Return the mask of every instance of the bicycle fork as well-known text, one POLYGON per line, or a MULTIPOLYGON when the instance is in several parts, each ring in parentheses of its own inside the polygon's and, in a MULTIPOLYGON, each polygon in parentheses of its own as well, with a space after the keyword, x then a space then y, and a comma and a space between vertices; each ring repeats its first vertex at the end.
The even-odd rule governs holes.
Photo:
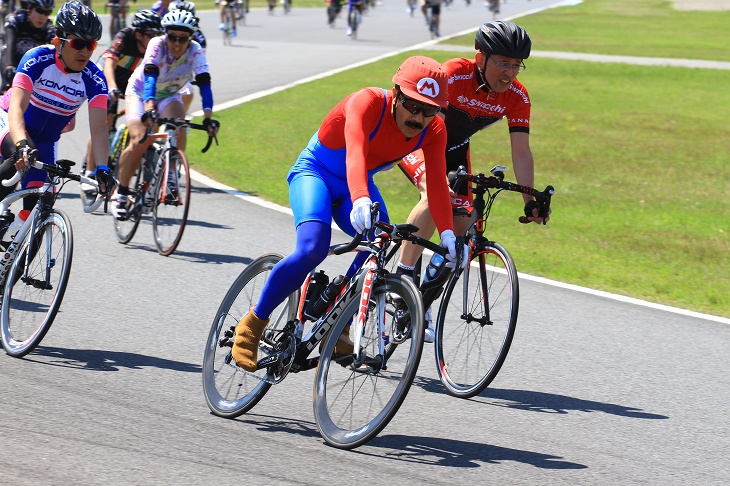
POLYGON ((376 271, 378 266, 374 255, 366 262, 359 306, 355 321, 354 340, 355 359, 352 367, 354 371, 366 373, 377 372, 385 368, 385 348, 388 337, 386 333, 385 318, 385 303, 386 295, 383 293, 377 296, 374 312, 378 315, 372 316, 377 320, 378 354, 374 357, 367 357, 361 346, 365 326, 369 311, 372 292, 375 281, 376 271))

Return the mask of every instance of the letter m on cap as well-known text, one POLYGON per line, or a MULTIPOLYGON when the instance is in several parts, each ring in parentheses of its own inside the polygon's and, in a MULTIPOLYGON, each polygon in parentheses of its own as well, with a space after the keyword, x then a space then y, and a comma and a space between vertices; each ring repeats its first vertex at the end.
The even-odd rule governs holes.
POLYGON ((417 84, 417 91, 421 94, 435 99, 438 95, 440 90, 438 83, 434 79, 430 78, 422 78, 417 84))

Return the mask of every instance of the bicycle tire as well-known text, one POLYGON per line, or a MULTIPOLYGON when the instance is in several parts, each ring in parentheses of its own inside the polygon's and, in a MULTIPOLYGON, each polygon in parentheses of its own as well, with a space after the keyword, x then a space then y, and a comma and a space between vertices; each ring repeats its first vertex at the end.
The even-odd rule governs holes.
POLYGON ((130 242, 134 236, 136 232, 142 217, 142 210, 143 206, 142 201, 144 194, 143 171, 145 152, 140 167, 133 178, 133 183, 130 187, 131 193, 128 197, 133 201, 128 209, 128 217, 124 220, 119 220, 112 218, 118 240, 121 244, 126 244, 130 242))
MULTIPOLYGON (((229 341, 224 344, 226 331, 231 335, 227 338, 232 341, 233 337, 232 332, 238 322, 257 302, 264 284, 273 268, 284 256, 276 254, 266 254, 255 260, 242 271, 228 290, 214 318, 206 344, 202 367, 203 390, 206 401, 213 414, 227 418, 234 418, 246 412, 255 406, 272 386, 267 380, 269 370, 263 369, 252 373, 246 372, 232 362, 229 341)), ((298 290, 275 309, 264 333, 282 329, 286 323, 296 317, 300 294, 298 290)))
POLYGON ((321 435, 329 445, 343 449, 350 449, 359 447, 378 435, 396 414, 407 394, 415 377, 422 353, 424 332, 423 307, 419 291, 411 281, 395 275, 388 275, 373 286, 368 313, 361 344, 370 358, 380 356, 377 347, 381 335, 374 317, 379 315, 386 316, 386 329, 393 333, 394 325, 408 330, 398 346, 393 340, 386 345, 385 352, 389 357, 382 369, 362 372, 363 368, 353 369, 351 365, 343 366, 333 354, 335 346, 346 325, 350 324, 360 305, 360 291, 342 305, 343 311, 325 341, 316 373, 314 389, 314 416, 321 435), (394 318, 396 314, 401 318, 398 324, 394 318), (395 296, 401 297, 402 301, 396 301, 395 296))
POLYGON ((0 316, 0 326, 3 346, 7 354, 16 357, 21 357, 32 351, 46 335, 51 326, 60 307, 67 287, 73 257, 73 235, 70 221, 65 213, 54 209, 44 219, 33 235, 28 235, 22 245, 6 277, 6 285, 3 292, 2 309, 0 316), (31 244, 27 279, 23 276, 28 249, 31 244))
POLYGON ((223 34, 223 39, 224 45, 231 45, 231 26, 230 11, 225 12, 225 18, 223 34))
POLYGON ((154 238, 158 253, 164 256, 169 256, 175 251, 181 240, 186 224, 190 206, 191 184, 189 164, 185 155, 181 150, 174 148, 163 154, 164 168, 155 188, 155 202, 152 219, 154 238), (172 177, 176 182, 176 190, 171 190, 168 182, 172 177), (174 175, 170 176, 170 170, 174 170, 174 175), (174 164, 174 168, 169 167, 174 164))
POLYGON ((119 161, 122 153, 129 143, 129 132, 126 124, 122 124, 117 129, 112 138, 112 142, 115 138, 117 143, 112 146, 110 151, 109 168, 113 175, 117 180, 119 177, 119 161))
POLYGON ((436 324, 435 347, 436 366, 441 382, 449 394, 462 398, 470 398, 482 392, 498 374, 509 351, 516 327, 519 303, 519 283, 516 269, 511 255, 499 243, 489 242, 472 254, 472 264, 459 277, 452 275, 447 283, 440 306, 436 324))

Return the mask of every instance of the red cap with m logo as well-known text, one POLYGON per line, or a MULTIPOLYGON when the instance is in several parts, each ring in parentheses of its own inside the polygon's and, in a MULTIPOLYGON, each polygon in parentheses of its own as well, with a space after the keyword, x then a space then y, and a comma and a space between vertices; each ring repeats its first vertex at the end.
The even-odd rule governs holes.
POLYGON ((393 77, 393 82, 400 87, 401 92, 407 97, 420 102, 445 108, 448 106, 448 77, 441 64, 430 58, 423 56, 414 56, 406 59, 393 77))

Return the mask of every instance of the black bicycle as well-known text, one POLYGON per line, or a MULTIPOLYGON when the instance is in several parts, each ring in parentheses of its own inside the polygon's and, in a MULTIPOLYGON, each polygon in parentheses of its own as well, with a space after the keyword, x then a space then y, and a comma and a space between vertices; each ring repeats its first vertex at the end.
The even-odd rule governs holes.
MULTIPOLYGON (((177 131, 187 127, 198 130, 207 131, 206 125, 192 123, 185 119, 167 118, 158 118, 157 123, 165 130, 161 133, 152 133, 152 128, 148 129, 139 143, 144 143, 148 138, 155 141, 145 152, 140 166, 132 180, 128 214, 124 219, 114 219, 115 230, 119 243, 128 244, 134 235, 144 214, 152 213, 152 224, 155 243, 158 253, 164 256, 170 256, 179 245, 186 225, 190 205, 191 187, 191 175, 187 158, 182 150, 177 147, 177 131)), ((210 137, 201 152, 206 153, 214 139, 217 142, 217 137, 210 137)))
MULTIPOLYGON (((462 398, 470 398, 484 390, 498 374, 509 351, 516 327, 519 303, 519 289, 518 276, 513 258, 504 246, 490 239, 485 235, 486 223, 497 195, 503 191, 510 191, 534 196, 540 218, 548 216, 554 188, 550 185, 543 191, 504 180, 505 166, 496 166, 491 171, 491 175, 479 174, 468 174, 463 167, 454 175, 455 186, 465 183, 469 184, 474 197, 474 220, 464 235, 470 249, 469 263, 463 272, 454 272, 446 283, 436 322, 435 349, 436 365, 441 382, 451 395, 462 398)), ((527 217, 521 216, 519 222, 528 223, 527 217)), ((424 305, 428 305, 424 295, 424 305)))
MULTIPOLYGON (((258 370, 252 374, 238 367, 231 357, 235 326, 259 299, 261 290, 272 269, 284 257, 274 254, 264 255, 253 262, 242 272, 227 292, 213 320, 203 359, 203 389, 208 406, 214 414, 231 419, 248 411, 260 401, 272 385, 280 383, 288 374, 317 368, 314 386, 314 414, 316 423, 325 441, 338 448, 349 449, 360 446, 376 436, 396 414, 411 386, 420 360, 424 334, 423 307, 419 291, 410 280, 388 272, 385 268, 388 247, 394 242, 421 240, 412 234, 415 227, 411 225, 395 226, 381 222, 374 225, 380 233, 373 241, 361 242, 361 235, 345 245, 336 245, 330 248, 330 256, 354 250, 368 252, 369 258, 352 278, 337 277, 330 282, 323 272, 312 273, 301 289, 291 295, 273 313, 259 346, 258 370), (355 355, 341 355, 334 353, 340 335, 350 331, 352 326, 355 355), (303 333, 306 321, 314 322, 307 334, 303 333)), ((423 241, 432 251, 445 252, 439 246, 423 241)))
MULTIPOLYGON (((458 265, 456 271, 447 273, 443 278, 444 268, 450 263, 443 261, 436 266, 431 262, 429 270, 436 276, 420 282, 424 309, 428 309, 441 298, 435 324, 435 358, 439 378, 449 394, 462 398, 470 398, 482 392, 497 376, 508 354, 516 328, 519 303, 519 282, 514 260, 506 248, 485 235, 487 221, 497 195, 504 190, 533 195, 540 217, 548 216, 554 188, 549 185, 543 192, 504 180, 505 166, 495 166, 489 176, 482 174, 468 174, 463 167, 450 175, 453 189, 458 190, 461 184, 470 184, 474 199, 471 224, 456 246, 460 248, 465 241, 469 249, 469 265, 458 265)), ((398 260, 394 257, 400 246, 395 245, 388 256, 388 268, 392 268, 398 260)), ((528 223, 527 217, 521 216, 520 223, 528 223)))

